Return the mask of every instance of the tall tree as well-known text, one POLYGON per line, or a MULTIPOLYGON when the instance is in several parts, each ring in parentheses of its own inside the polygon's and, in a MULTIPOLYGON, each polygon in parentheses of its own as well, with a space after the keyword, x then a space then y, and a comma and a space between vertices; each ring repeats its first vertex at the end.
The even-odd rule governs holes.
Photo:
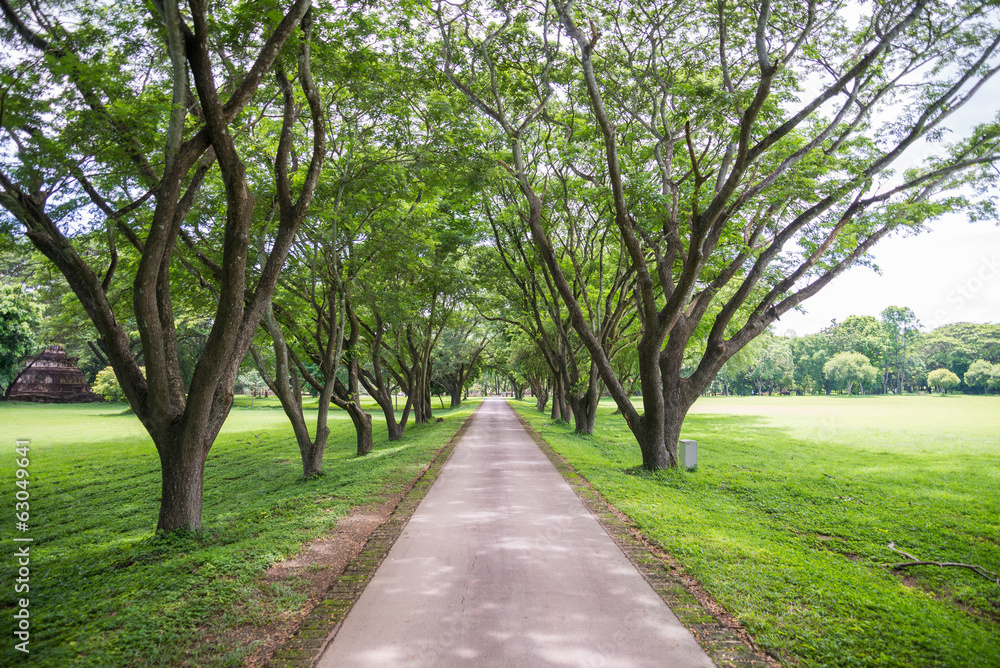
POLYGON ((983 393, 987 390, 989 382, 994 373, 994 365, 987 361, 980 359, 972 363, 964 375, 963 381, 966 386, 974 391, 978 391, 983 393))
POLYGON ((916 342, 916 346, 925 360, 929 368, 947 368, 957 375, 964 375, 970 364, 979 359, 984 359, 993 363, 1000 363, 1000 324, 953 323, 939 327, 932 331, 920 336, 916 342))
POLYGON ((939 368, 930 372, 927 377, 927 384, 930 389, 936 389, 946 395, 947 391, 956 387, 961 383, 961 379, 953 372, 945 368, 939 368))
POLYGON ((880 319, 883 327, 887 334, 887 357, 889 365, 896 371, 896 390, 898 394, 903 394, 903 380, 905 372, 908 348, 912 348, 916 335, 919 331, 920 323, 911 309, 907 307, 887 306, 880 314, 880 319))
POLYGON ((450 395, 450 409, 461 406, 463 395, 468 383, 472 381, 479 372, 478 361, 493 334, 484 328, 479 318, 468 316, 464 319, 460 312, 444 332, 435 349, 435 358, 434 367, 437 381, 450 395))
POLYGON ((873 316, 852 316, 847 317, 842 323, 835 323, 823 330, 832 352, 856 352, 863 355, 879 370, 883 393, 886 391, 889 377, 889 363, 891 342, 888 330, 873 316))
MULTIPOLYGON (((501 315, 489 316, 520 328, 533 339, 549 367, 552 391, 552 418, 568 420, 572 416, 576 433, 587 434, 592 432, 599 399, 599 376, 590 355, 576 332, 547 265, 541 261, 528 233, 519 221, 516 192, 512 192, 508 184, 500 184, 484 200, 483 208, 492 230, 492 255, 480 255, 477 273, 499 301, 486 310, 501 315)), ((585 203, 577 207, 570 196, 571 182, 580 182, 581 178, 573 176, 574 163, 555 167, 552 188, 559 203, 546 222, 562 241, 557 252, 559 261, 574 268, 572 289, 575 299, 586 309, 588 321, 595 330, 609 358, 613 360, 623 348, 623 335, 634 319, 634 306, 629 296, 634 284, 634 277, 624 252, 607 231, 606 212, 585 203)), ((542 152, 547 148, 543 145, 537 148, 542 152)))
POLYGON ((552 373, 541 350, 533 339, 521 331, 508 327, 509 331, 504 333, 511 338, 505 347, 502 363, 509 373, 529 387, 536 402, 536 409, 540 412, 544 411, 549 400, 550 384, 552 373))
POLYGON ((418 424, 432 420, 432 386, 435 376, 435 348, 457 312, 461 310, 467 295, 468 273, 463 265, 466 248, 475 244, 477 231, 454 201, 455 192, 436 186, 433 178, 426 178, 427 189, 402 212, 390 208, 391 215, 369 243, 379 249, 378 261, 370 263, 358 280, 357 310, 368 358, 361 371, 361 382, 382 409, 388 423, 391 438, 399 438, 410 415, 418 424), (395 383, 407 396, 401 420, 396 422, 391 387, 395 383))
POLYGON ((745 349, 750 352, 745 373, 746 377, 755 387, 755 393, 760 396, 765 390, 769 392, 779 389, 783 381, 790 384, 794 366, 791 348, 788 340, 782 337, 777 337, 769 333, 764 333, 748 345, 745 349))
POLYGON ((797 391, 808 393, 824 391, 829 392, 830 388, 823 371, 823 367, 831 356, 831 348, 830 343, 824 335, 819 333, 797 337, 793 337, 790 343, 795 367, 794 376, 797 391))
MULTIPOLYGON (((400 228, 414 223, 411 215, 422 197, 413 163, 426 138, 413 129, 415 113, 407 99, 400 100, 401 71, 370 30, 358 27, 349 21, 341 27, 331 21, 324 23, 323 60, 314 73, 323 89, 330 143, 315 203, 299 236, 275 294, 275 306, 263 319, 274 353, 272 370, 256 349, 253 356, 265 380, 279 398, 296 434, 306 478, 320 471, 329 433, 328 414, 331 402, 348 413, 355 426, 358 455, 368 454, 373 446, 372 418, 360 404, 360 389, 367 381, 362 364, 364 324, 359 317, 364 289, 357 286, 359 275, 392 258, 391 245, 400 242, 400 228), (306 429, 300 384, 307 384, 320 396, 314 437, 306 429)), ((371 389, 383 408, 392 402, 383 389, 371 389)), ((391 409, 387 416, 390 438, 397 438, 398 430, 391 409)))
POLYGON ((864 5, 855 17, 845 17, 840 4, 778 4, 765 0, 753 7, 679 0, 650 6, 625 2, 557 0, 549 5, 516 10, 469 3, 435 5, 446 75, 492 123, 508 146, 510 174, 521 194, 523 218, 581 337, 640 447, 646 468, 676 467, 676 443, 686 413, 726 361, 780 317, 823 288, 889 234, 920 229, 946 211, 967 211, 973 216, 993 216, 991 194, 975 200, 960 188, 994 182, 1000 126, 995 122, 976 127, 916 167, 896 172, 907 150, 923 141, 941 139, 954 112, 977 98, 998 69, 998 7, 987 1, 948 6, 926 0, 864 5), (526 151, 531 135, 551 131, 544 113, 554 100, 570 100, 583 91, 590 145, 602 155, 606 185, 604 193, 618 237, 637 276, 636 300, 643 330, 638 345, 643 412, 634 407, 573 288, 574 267, 560 264, 557 238, 547 226, 549 171, 537 168, 538 153, 526 151), (697 330, 708 328, 704 352, 688 376, 685 372, 685 352, 697 330), (906 112, 882 115, 887 105, 906 112))
POLYGON ((99 332, 107 356, 133 409, 151 436, 161 460, 162 492, 157 530, 200 529, 204 462, 231 407, 234 380, 271 296, 299 225, 308 210, 325 152, 325 132, 319 98, 310 73, 311 1, 294 0, 285 11, 259 12, 255 6, 212 7, 194 0, 183 11, 176 0, 157 0, 147 5, 149 13, 127 4, 110 13, 104 3, 17 6, 10 0, 0 0, 7 23, 4 40, 15 48, 4 57, 15 84, 8 88, 3 128, 15 146, 4 154, 0 178, 4 206, 24 227, 28 238, 62 273, 99 332), (188 218, 213 168, 221 181, 219 222, 213 222, 219 261, 193 250, 218 283, 212 326, 186 389, 179 356, 171 272, 199 232, 188 218), (238 143, 246 109, 270 73, 280 105, 281 127, 273 164, 277 211, 267 254, 257 269, 248 264, 250 229, 254 221, 254 196, 238 143), (146 370, 143 377, 127 333, 108 297, 116 278, 119 241, 131 244, 139 255, 130 295, 146 370), (293 189, 288 168, 293 152, 293 127, 303 98, 312 135, 308 167, 293 189), (99 268, 78 246, 80 234, 104 229, 111 260, 99 268), (299 99, 285 72, 283 47, 297 32, 299 99))

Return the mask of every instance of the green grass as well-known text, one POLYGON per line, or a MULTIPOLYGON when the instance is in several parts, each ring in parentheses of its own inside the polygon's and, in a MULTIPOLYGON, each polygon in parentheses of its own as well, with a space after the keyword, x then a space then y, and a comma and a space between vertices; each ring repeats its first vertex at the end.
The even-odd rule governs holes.
POLYGON ((0 665, 11 665, 26 658, 14 649, 11 631, 16 598, 29 597, 31 617, 30 665, 35 666, 237 666, 254 649, 231 641, 205 641, 242 626, 267 626, 305 605, 305 586, 297 580, 266 583, 262 575, 271 565, 295 554, 304 543, 325 533, 353 507, 378 500, 380 493, 401 490, 445 443, 476 405, 436 413, 444 422, 409 426, 403 440, 390 444, 376 426, 376 448, 368 457, 356 457, 353 424, 344 412, 332 411, 330 444, 325 454, 325 475, 303 482, 297 446, 282 410, 234 408, 207 461, 204 487, 203 532, 154 540, 160 490, 159 462, 153 445, 136 418, 121 405, 44 406, 0 403, 0 482, 8 514, 2 525, 0 609, 4 641, 0 649, 0 665), (17 563, 13 556, 14 438, 30 438, 30 531, 18 536, 31 536, 30 594, 14 594, 13 585, 17 563))
POLYGON ((669 553, 751 632, 760 646, 791 666, 910 666, 975 667, 1000 666, 1000 588, 965 569, 922 567, 893 571, 886 565, 906 560, 888 549, 889 541, 922 559, 976 564, 1000 572, 1000 397, 869 397, 706 398, 698 401, 684 426, 682 437, 698 440, 699 466, 695 472, 643 472, 638 448, 621 418, 602 405, 593 437, 575 437, 564 424, 553 424, 528 403, 513 404, 560 454, 669 553))

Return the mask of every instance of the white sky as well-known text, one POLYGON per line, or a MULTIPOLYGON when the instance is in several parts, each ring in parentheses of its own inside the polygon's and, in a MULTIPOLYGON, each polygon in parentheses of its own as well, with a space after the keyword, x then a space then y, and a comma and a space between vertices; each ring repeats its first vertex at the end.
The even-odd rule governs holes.
MULTIPOLYGON (((992 222, 969 223, 963 215, 945 216, 928 226, 928 230, 918 235, 883 239, 870 252, 881 272, 857 266, 851 268, 801 305, 806 313, 790 312, 773 325, 775 333, 803 335, 818 332, 834 319, 841 322, 850 315, 878 315, 888 305, 912 308, 924 331, 955 322, 1000 323, 1000 226, 992 222)), ((956 132, 946 135, 947 142, 966 136, 972 126, 995 119, 1000 109, 1000 78, 994 76, 970 103, 955 112, 944 124, 956 132)), ((922 143, 908 150, 895 166, 898 171, 917 165, 926 157, 937 150, 935 146, 922 143)))
POLYGON ((877 315, 888 305, 911 307, 925 331, 953 322, 1000 323, 1000 226, 990 222, 970 223, 962 216, 952 216, 933 223, 929 231, 916 236, 887 238, 873 248, 872 254, 881 270, 880 275, 865 267, 852 267, 813 297, 802 304, 807 313, 787 313, 775 325, 775 332, 782 334, 793 332, 799 335, 817 332, 835 319, 839 322, 851 315, 877 315))

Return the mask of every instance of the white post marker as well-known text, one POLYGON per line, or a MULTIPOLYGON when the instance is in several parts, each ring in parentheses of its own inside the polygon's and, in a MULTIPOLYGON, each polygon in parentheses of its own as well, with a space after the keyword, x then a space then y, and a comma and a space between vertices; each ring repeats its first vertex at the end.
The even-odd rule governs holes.
POLYGON ((697 440, 680 439, 678 442, 678 463, 683 469, 690 470, 694 469, 698 466, 697 440))

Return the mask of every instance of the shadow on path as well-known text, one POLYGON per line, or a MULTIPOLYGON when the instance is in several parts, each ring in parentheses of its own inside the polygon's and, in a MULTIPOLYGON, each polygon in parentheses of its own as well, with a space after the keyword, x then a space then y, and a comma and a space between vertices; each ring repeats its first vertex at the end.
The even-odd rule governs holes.
POLYGON ((324 668, 352 666, 572 666, 579 667, 672 666, 683 667, 714 666, 712 660, 613 541, 526 433, 505 401, 487 401, 474 415, 472 423, 448 462, 316 664, 324 668))

